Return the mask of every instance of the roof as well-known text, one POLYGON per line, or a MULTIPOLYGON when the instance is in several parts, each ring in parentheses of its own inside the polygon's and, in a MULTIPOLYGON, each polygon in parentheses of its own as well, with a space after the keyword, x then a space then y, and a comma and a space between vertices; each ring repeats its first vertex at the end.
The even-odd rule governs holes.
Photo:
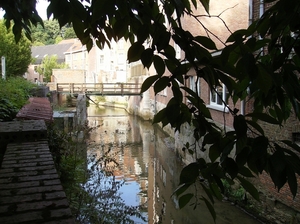
POLYGON ((75 52, 85 51, 86 50, 86 46, 84 45, 82 45, 81 41, 77 40, 78 41, 75 41, 71 48, 69 48, 67 52, 64 53, 68 54, 67 53, 71 54, 75 52))
POLYGON ((62 63, 65 62, 65 57, 64 53, 68 51, 68 50, 76 41, 76 39, 69 39, 71 40, 66 40, 59 43, 60 44, 56 44, 41 46, 33 46, 31 49, 31 56, 36 59, 34 63, 35 64, 41 64, 42 61, 45 56, 50 55, 48 56, 57 55, 58 59, 58 63, 62 63))

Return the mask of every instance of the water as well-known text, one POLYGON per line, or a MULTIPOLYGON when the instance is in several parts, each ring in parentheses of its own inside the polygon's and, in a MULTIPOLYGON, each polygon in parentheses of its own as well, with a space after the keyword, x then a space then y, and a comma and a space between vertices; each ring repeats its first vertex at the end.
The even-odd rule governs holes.
MULTIPOLYGON (((152 224, 157 223, 202 224, 214 223, 212 218, 203 201, 194 211, 193 207, 188 205, 182 209, 178 209, 178 202, 176 198, 172 196, 173 191, 177 188, 179 180, 179 175, 182 168, 182 165, 175 155, 172 138, 168 136, 157 127, 152 126, 150 122, 145 122, 140 120, 136 117, 130 116, 122 109, 103 108, 97 108, 92 106, 88 108, 88 119, 90 127, 97 127, 91 134, 90 139, 103 148, 90 147, 87 155, 97 154, 99 155, 104 148, 111 148, 111 152, 116 160, 120 165, 120 169, 115 170, 114 174, 118 180, 125 179, 125 183, 119 190, 121 197, 127 205, 137 206, 143 205, 142 215, 149 221, 146 222, 139 218, 133 217, 134 223, 148 223, 152 224)), ((217 214, 217 223, 231 224, 238 223, 249 224, 259 222, 234 206, 229 203, 223 202, 216 202, 215 207, 217 214)), ((198 194, 204 194, 201 190, 197 190, 198 194)))

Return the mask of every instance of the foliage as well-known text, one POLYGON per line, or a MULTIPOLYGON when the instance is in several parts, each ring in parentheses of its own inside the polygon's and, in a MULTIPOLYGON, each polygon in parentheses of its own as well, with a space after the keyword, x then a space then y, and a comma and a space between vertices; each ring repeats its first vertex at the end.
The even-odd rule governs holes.
MULTIPOLYGON (((58 171, 60 175, 60 179, 66 193, 72 212, 75 216, 78 222, 83 223, 133 223, 130 217, 135 216, 144 219, 140 214, 139 207, 135 206, 127 206, 121 197, 119 191, 120 187, 124 184, 124 181, 118 181, 111 175, 118 164, 115 161, 110 149, 102 149, 103 155, 100 157, 90 155, 88 161, 86 161, 87 151, 86 151, 88 135, 92 129, 85 127, 78 127, 70 133, 65 132, 56 126, 48 124, 48 135, 49 147, 54 159, 58 171)), ((94 148, 99 146, 95 145, 94 148)))
POLYGON ((0 79, 0 93, 1 97, 0 102, 0 121, 9 121, 13 120, 20 109, 26 104, 31 92, 31 91, 35 86, 36 85, 20 77, 8 77, 6 80, 0 79))
POLYGON ((11 121, 15 118, 18 111, 16 107, 7 99, 3 98, 4 99, 0 99, 0 122, 5 121, 11 121))
POLYGON ((30 95, 31 90, 36 86, 36 85, 20 77, 8 77, 6 80, 0 79, 0 94, 2 99, 7 99, 12 105, 14 107, 17 109, 21 109, 23 105, 25 105, 30 95))
MULTIPOLYGON (((300 18, 300 1, 288 0, 266 0, 265 3, 275 3, 258 20, 253 22, 247 29, 236 31, 229 36, 219 57, 212 57, 211 51, 219 50, 209 36, 196 36, 182 27, 182 18, 189 17, 195 19, 203 29, 201 18, 193 14, 193 8, 203 7, 209 16, 209 0, 173 1, 146 0, 110 1, 91 1, 91 4, 81 4, 81 1, 51 0, 47 12, 58 20, 61 27, 71 22, 77 36, 90 50, 95 42, 101 49, 106 44, 110 45, 110 41, 124 38, 132 43, 128 53, 128 62, 134 62, 140 60, 146 68, 154 66, 157 74, 146 79, 142 86, 142 93, 154 85, 155 94, 166 88, 173 90, 173 97, 166 106, 154 117, 154 122, 172 126, 175 131, 180 131, 182 125, 188 123, 194 128, 194 141, 187 145, 188 151, 196 155, 197 147, 209 154, 210 162, 197 157, 195 161, 184 168, 180 176, 180 185, 175 193, 179 198, 181 207, 189 203, 192 196, 183 192, 201 178, 201 184, 207 194, 201 198, 215 217, 212 207, 215 197, 221 200, 224 189, 221 179, 226 179, 229 183, 237 179, 245 190, 258 200, 258 190, 246 179, 266 171, 279 191, 287 183, 294 198, 297 193, 297 181, 296 174, 300 174, 300 160, 296 152, 300 152, 300 148, 289 140, 270 141, 265 134, 261 124, 266 123, 281 126, 293 115, 299 120, 300 96, 299 74, 300 62, 300 41, 299 36, 300 18), (226 86, 229 96, 235 103, 246 100, 253 103, 253 112, 246 114, 240 114, 238 108, 231 108, 223 101, 233 118, 234 131, 226 131, 225 127, 219 127, 213 121, 210 112, 197 92, 185 86, 185 78, 189 70, 195 70, 197 79, 207 83, 212 91, 223 82, 226 86), (185 55, 183 59, 176 59, 174 47, 170 45, 171 39, 181 48, 185 55), (189 108, 183 101, 186 95, 191 104, 189 108), (164 76, 166 70, 170 72, 170 76, 164 76), (234 157, 228 156, 233 153, 234 157)), ((21 19, 16 16, 14 34, 20 37, 21 19)), ((19 5, 24 12, 27 20, 34 20, 35 14, 31 15, 19 5)), ((1 5, 6 12, 11 8, 1 5)))
MULTIPOLYGON (((0 57, 4 56, 5 57, 5 61, 6 77, 13 76, 21 76, 26 72, 31 61, 30 41, 22 35, 21 36, 19 41, 17 44, 14 40, 14 36, 13 32, 9 29, 10 30, 6 30, 3 20, 0 20, 0 57)), ((2 65, 0 69, 1 71, 2 69, 2 65)), ((0 63, 1 64, 2 60, 0 63)))
POLYGON ((72 95, 70 94, 69 93, 66 97, 66 102, 67 106, 72 106, 72 95))
POLYGON ((32 27, 31 34, 32 41, 34 46, 47 45, 54 44, 58 43, 58 40, 68 39, 72 38, 76 38, 76 36, 73 29, 71 25, 65 25, 65 26, 61 28, 56 20, 45 20, 47 21, 43 21, 43 26, 39 24, 39 25, 32 27))
POLYGON ((58 35, 59 37, 61 33, 59 25, 57 22, 58 21, 50 20, 45 20, 47 21, 43 21, 43 26, 41 25, 37 25, 37 26, 32 28, 31 32, 32 32, 31 36, 33 44, 34 46, 36 42, 44 43, 43 44, 45 45, 54 44, 57 37, 58 35))
POLYGON ((46 82, 50 82, 51 80, 52 73, 52 69, 67 68, 68 66, 64 63, 58 63, 57 60, 57 56, 55 55, 49 56, 47 55, 42 61, 41 66, 40 64, 37 68, 37 71, 38 73, 43 75, 45 79, 46 82))
POLYGON ((224 195, 231 198, 230 200, 241 201, 247 200, 246 199, 246 193, 244 188, 240 186, 238 186, 238 188, 235 186, 230 185, 227 181, 221 181, 223 182, 224 190, 224 195))
POLYGON ((63 39, 68 39, 77 38, 77 37, 73 28, 70 24, 66 24, 62 29, 62 35, 63 39))

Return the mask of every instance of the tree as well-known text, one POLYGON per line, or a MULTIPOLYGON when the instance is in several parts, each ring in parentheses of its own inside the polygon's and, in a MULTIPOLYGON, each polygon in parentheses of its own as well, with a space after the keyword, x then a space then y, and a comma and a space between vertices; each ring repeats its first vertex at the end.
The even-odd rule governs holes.
MULTIPOLYGON (((257 189, 246 179, 266 171, 270 176, 275 186, 279 191, 286 182, 295 198, 297 191, 297 180, 296 175, 300 173, 300 158, 295 152, 300 152, 300 148, 291 141, 284 140, 277 142, 271 141, 267 138, 259 121, 282 126, 286 120, 294 114, 299 121, 300 91, 299 79, 300 61, 299 39, 300 15, 300 2, 292 0, 265 0, 265 2, 275 4, 247 29, 237 31, 230 34, 219 58, 212 57, 209 50, 216 50, 216 44, 208 36, 194 36, 182 27, 181 19, 185 16, 190 16, 201 24, 201 19, 193 14, 193 7, 204 7, 209 18, 209 0, 173 1, 146 0, 110 1, 93 1, 89 4, 83 4, 79 1, 51 0, 47 12, 59 21, 60 27, 72 22, 76 35, 88 49, 92 48, 94 39, 98 47, 103 48, 105 44, 110 45, 110 41, 124 38, 132 43, 128 53, 129 62, 141 60, 144 66, 148 68, 153 65, 158 73, 146 79, 142 86, 142 93, 153 85, 156 94, 165 88, 171 88, 174 96, 165 108, 155 115, 154 122, 160 122, 164 125, 170 124, 176 131, 180 131, 183 124, 190 123, 194 129, 195 142, 186 144, 186 148, 191 152, 195 151, 197 142, 202 149, 209 151, 210 161, 199 158, 184 168, 180 176, 180 185, 175 193, 179 196, 180 207, 188 203, 192 197, 188 194, 184 194, 185 190, 201 178, 201 184, 208 195, 201 195, 200 199, 210 208, 215 196, 220 199, 223 188, 222 179, 232 182, 237 179, 254 198, 258 199, 257 189), (184 79, 189 69, 195 69, 198 78, 206 82, 212 90, 224 83, 233 102, 250 99, 254 101, 254 109, 252 113, 243 115, 235 108, 226 107, 233 116, 234 131, 226 132, 212 121, 211 115, 204 102, 197 93, 184 85, 184 79), (171 39, 186 53, 183 61, 176 59, 174 47, 169 44, 171 39), (182 91, 187 92, 191 107, 184 104, 182 91), (168 77, 163 75, 166 68, 173 74, 168 77), (234 158, 228 155, 235 149, 234 158), (147 41, 150 45, 143 45, 147 41)), ((37 22, 35 13, 22 18, 14 17, 9 13, 7 19, 14 19, 15 34, 18 38, 21 28, 28 29, 26 25, 20 23, 23 19, 37 22)), ((29 8, 24 8, 25 14, 29 8)), ((16 7, 23 8, 16 3, 16 7)), ((0 5, 6 10, 5 5, 0 5)))
POLYGON ((62 28, 63 39, 68 39, 77 38, 77 37, 73 28, 71 25, 68 24, 66 25, 62 28))
POLYGON ((74 31, 72 26, 68 24, 60 28, 59 23, 55 20, 47 20, 43 22, 43 25, 40 24, 31 28, 31 38, 34 46, 40 46, 41 44, 45 45, 56 44, 60 41, 57 40, 76 38, 76 35, 74 31))
POLYGON ((6 30, 3 21, 0 21, 0 33, 1 31, 0 40, 0 57, 4 56, 5 57, 6 71, 6 75, 9 76, 21 76, 27 71, 28 65, 29 65, 31 61, 31 57, 30 42, 27 38, 21 37, 19 42, 17 44, 14 40, 14 35, 12 31, 10 30, 6 30))
POLYGON ((57 61, 57 56, 53 55, 52 56, 48 56, 44 57, 44 58, 40 66, 37 67, 37 71, 38 73, 43 75, 46 82, 50 82, 51 81, 52 69, 60 69, 69 67, 67 65, 63 63, 59 64, 57 61))
POLYGON ((0 102, 0 121, 11 121, 15 119, 17 112, 28 102, 29 94, 30 96, 32 89, 37 86, 36 85, 26 80, 22 77, 8 77, 6 80, 0 79, 0 93, 1 97, 0 102))

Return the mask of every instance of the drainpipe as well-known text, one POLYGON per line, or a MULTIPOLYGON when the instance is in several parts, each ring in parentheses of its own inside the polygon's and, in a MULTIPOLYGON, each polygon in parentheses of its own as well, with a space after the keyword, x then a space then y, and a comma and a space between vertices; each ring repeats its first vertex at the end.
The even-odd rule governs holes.
POLYGON ((259 14, 260 19, 261 18, 263 14, 265 9, 264 8, 264 0, 260 0, 259 14))

